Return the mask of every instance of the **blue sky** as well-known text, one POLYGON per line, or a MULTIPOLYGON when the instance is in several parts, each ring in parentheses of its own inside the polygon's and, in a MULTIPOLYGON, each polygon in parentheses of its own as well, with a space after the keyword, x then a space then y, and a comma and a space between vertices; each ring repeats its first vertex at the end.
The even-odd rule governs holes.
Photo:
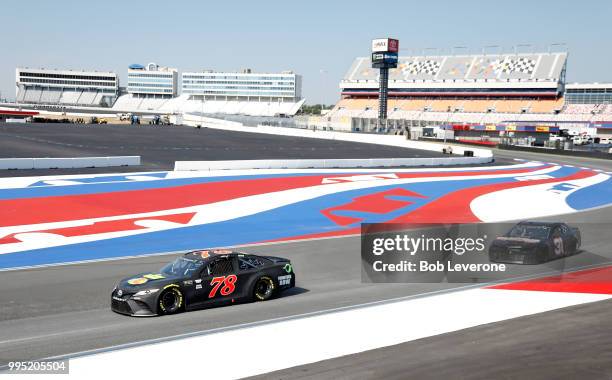
POLYGON ((569 53, 567 81, 612 82, 612 30, 611 26, 612 2, 607 0, 558 1, 477 1, 409 0, 381 2, 377 1, 241 1, 120 1, 4 0, 2 4, 0 31, 3 46, 0 56, 0 90, 2 97, 13 98, 16 66, 108 70, 119 72, 124 83, 128 64, 153 62, 183 70, 237 70, 248 67, 258 71, 292 70, 304 76, 303 94, 309 103, 334 103, 339 97, 338 84, 354 57, 368 55, 371 38, 385 36, 398 37, 404 54, 430 47, 441 48, 448 53, 453 46, 468 46, 471 52, 479 52, 485 45, 499 45, 509 52, 516 44, 532 44, 536 50, 545 50, 550 43, 566 42, 569 53))

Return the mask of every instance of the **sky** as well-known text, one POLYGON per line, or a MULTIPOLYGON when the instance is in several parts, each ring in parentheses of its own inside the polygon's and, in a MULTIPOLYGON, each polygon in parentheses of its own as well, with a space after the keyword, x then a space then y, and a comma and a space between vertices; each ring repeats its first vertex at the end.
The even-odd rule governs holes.
POLYGON ((154 0, 141 1, 3 0, 0 21, 0 35, 3 41, 0 53, 0 98, 15 98, 15 67, 23 67, 116 71, 125 85, 128 64, 152 62, 178 68, 180 72, 201 70, 234 71, 247 68, 262 72, 291 70, 303 76, 303 94, 308 104, 322 103, 332 104, 339 99, 339 83, 355 57, 369 55, 371 38, 392 37, 400 39, 400 55, 419 53, 425 49, 431 55, 436 47, 441 54, 448 54, 454 46, 468 47, 455 52, 479 53, 483 46, 498 45, 505 52, 512 52, 514 46, 528 44, 532 47, 520 47, 519 51, 547 51, 549 44, 565 43, 568 54, 567 82, 612 82, 612 30, 611 26, 612 0, 555 1, 542 0, 484 1, 469 0, 339 1, 286 1, 268 0, 252 1, 154 0))

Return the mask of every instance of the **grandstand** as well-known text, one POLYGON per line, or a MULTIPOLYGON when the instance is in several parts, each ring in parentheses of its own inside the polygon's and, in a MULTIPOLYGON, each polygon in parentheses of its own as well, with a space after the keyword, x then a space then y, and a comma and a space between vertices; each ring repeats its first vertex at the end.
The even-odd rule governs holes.
POLYGON ((103 107, 109 107, 113 105, 118 96, 119 84, 119 79, 116 73, 110 72, 59 70, 16 68, 16 102, 20 105, 84 106, 103 107))
MULTIPOLYGON (((458 123, 487 124, 509 122, 597 122, 612 120, 612 84, 565 84, 567 53, 562 52, 547 53, 428 56, 415 56, 399 57, 398 68, 390 70, 389 89, 388 118, 392 120, 407 120, 412 125, 434 125, 458 123)), ((332 110, 326 116, 327 125, 336 129, 351 129, 351 123, 345 120, 377 118, 378 72, 373 69, 369 58, 361 57, 355 59, 340 84, 341 98, 332 110)))

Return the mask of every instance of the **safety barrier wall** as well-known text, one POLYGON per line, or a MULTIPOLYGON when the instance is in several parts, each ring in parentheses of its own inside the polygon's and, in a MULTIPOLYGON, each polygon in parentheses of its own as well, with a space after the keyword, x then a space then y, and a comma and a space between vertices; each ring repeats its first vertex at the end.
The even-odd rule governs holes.
MULTIPOLYGON (((473 152, 474 158, 489 158, 488 162, 493 161, 493 155, 491 150, 487 149, 448 144, 408 140, 404 135, 386 135, 324 131, 315 131, 307 129, 289 128, 265 126, 252 127, 248 127, 240 125, 232 125, 204 122, 203 126, 209 128, 223 129, 232 131, 269 134, 299 137, 338 140, 363 143, 367 143, 431 151, 440 152, 451 146, 453 155, 459 155, 463 156, 465 151, 469 151, 473 152)), ((195 125, 187 121, 187 125, 195 125)))
POLYGON ((110 156, 108 157, 89 157, 67 158, 4 158, 0 159, 0 169, 44 169, 67 168, 107 167, 120 166, 129 166, 140 165, 141 156, 110 156))
POLYGON ((197 171, 220 170, 253 169, 296 169, 319 168, 365 168, 415 166, 440 166, 485 163, 490 162, 489 157, 438 157, 434 158, 386 158, 364 159, 331 159, 277 160, 241 160, 219 161, 176 161, 174 171, 197 171))

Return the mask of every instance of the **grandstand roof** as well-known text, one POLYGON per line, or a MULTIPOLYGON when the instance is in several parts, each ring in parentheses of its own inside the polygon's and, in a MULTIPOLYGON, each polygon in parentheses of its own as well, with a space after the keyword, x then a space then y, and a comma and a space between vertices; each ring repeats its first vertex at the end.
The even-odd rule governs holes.
MULTIPOLYGON (((568 53, 557 53, 538 53, 518 54, 423 56, 405 56, 399 58, 398 67, 389 71, 389 87, 406 88, 499 88, 503 87, 530 88, 556 88, 563 79, 564 68, 568 53)), ((367 57, 360 57, 355 59, 340 85, 341 88, 367 88, 377 86, 378 78, 378 70, 371 68, 371 60, 367 57)))

